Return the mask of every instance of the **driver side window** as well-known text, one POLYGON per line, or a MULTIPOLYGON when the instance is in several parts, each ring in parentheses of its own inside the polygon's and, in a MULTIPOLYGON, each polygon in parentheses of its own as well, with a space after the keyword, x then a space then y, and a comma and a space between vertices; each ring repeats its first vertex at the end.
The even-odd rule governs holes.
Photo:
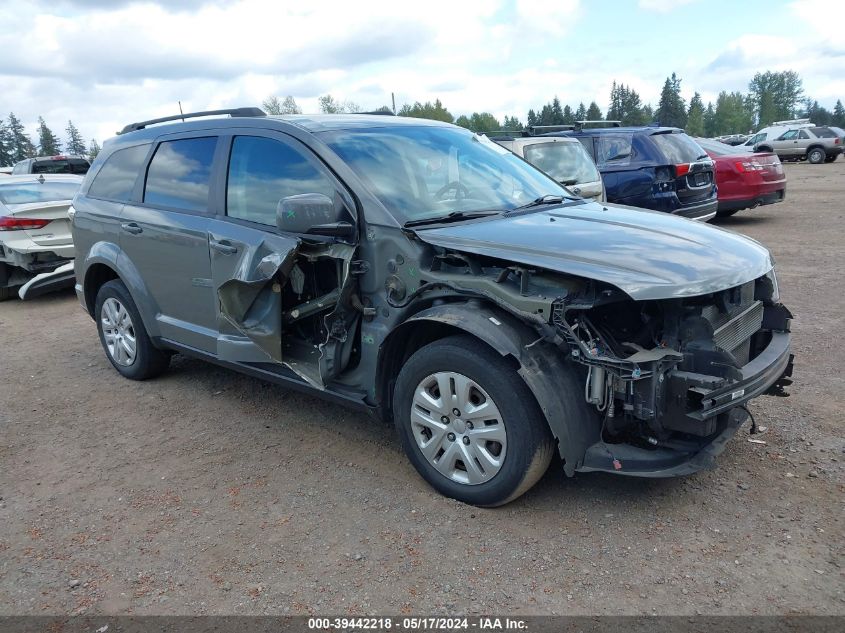
POLYGON ((797 138, 799 133, 797 130, 790 130, 782 135, 779 140, 791 140, 797 138))
POLYGON ((227 184, 227 216, 272 226, 276 226, 276 210, 281 199, 290 196, 309 193, 321 193, 332 198, 335 193, 334 183, 318 164, 296 148, 280 141, 263 137, 237 136, 233 140, 229 164, 227 184))

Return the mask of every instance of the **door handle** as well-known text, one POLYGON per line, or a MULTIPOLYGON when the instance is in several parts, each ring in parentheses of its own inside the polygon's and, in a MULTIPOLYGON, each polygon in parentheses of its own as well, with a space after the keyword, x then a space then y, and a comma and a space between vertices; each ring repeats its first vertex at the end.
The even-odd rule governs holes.
POLYGON ((226 240, 221 241, 213 240, 213 239, 208 242, 212 248, 224 254, 229 255, 237 253, 238 248, 234 246, 226 240))
POLYGON ((121 228, 125 231, 131 234, 135 234, 136 235, 142 233, 143 229, 137 224, 133 222, 127 223, 121 223, 121 228))

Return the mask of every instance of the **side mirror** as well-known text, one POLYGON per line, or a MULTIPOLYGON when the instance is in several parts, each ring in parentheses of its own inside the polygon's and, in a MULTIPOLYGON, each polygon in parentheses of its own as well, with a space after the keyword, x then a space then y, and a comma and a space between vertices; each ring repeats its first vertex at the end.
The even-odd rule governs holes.
POLYGON ((322 193, 308 193, 285 197, 278 202, 276 213, 276 225, 280 231, 304 234, 322 235, 347 239, 354 239, 355 235, 354 227, 351 223, 339 220, 339 214, 332 199, 322 193))

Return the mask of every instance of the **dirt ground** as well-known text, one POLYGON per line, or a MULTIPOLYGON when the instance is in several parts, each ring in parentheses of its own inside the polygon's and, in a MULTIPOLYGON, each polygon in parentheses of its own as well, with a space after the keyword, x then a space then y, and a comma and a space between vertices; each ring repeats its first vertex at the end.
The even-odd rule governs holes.
POLYGON ((69 292, 0 307, 0 615, 19 614, 624 614, 845 614, 843 385, 845 312, 845 159, 826 165, 789 164, 787 201, 740 214, 721 226, 753 236, 771 248, 778 264, 782 299, 794 311, 795 384, 790 398, 760 398, 750 406, 759 423, 769 427, 764 444, 750 443, 745 431, 731 441, 716 470, 676 480, 639 480, 592 473, 566 479, 557 463, 526 496, 501 509, 481 510, 440 497, 424 483, 401 453, 392 428, 332 404, 187 358, 176 357, 169 374, 142 384, 120 378, 104 357, 92 322, 69 292))

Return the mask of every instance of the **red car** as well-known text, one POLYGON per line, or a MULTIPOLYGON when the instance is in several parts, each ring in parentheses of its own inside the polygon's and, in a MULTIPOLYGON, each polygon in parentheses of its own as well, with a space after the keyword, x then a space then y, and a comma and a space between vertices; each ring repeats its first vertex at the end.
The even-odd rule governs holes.
POLYGON ((722 217, 730 216, 740 210, 778 202, 785 198, 786 178, 781 162, 776 154, 768 152, 750 153, 722 143, 706 139, 695 139, 699 144, 716 163, 716 182, 718 189, 718 207, 717 216, 722 217))

